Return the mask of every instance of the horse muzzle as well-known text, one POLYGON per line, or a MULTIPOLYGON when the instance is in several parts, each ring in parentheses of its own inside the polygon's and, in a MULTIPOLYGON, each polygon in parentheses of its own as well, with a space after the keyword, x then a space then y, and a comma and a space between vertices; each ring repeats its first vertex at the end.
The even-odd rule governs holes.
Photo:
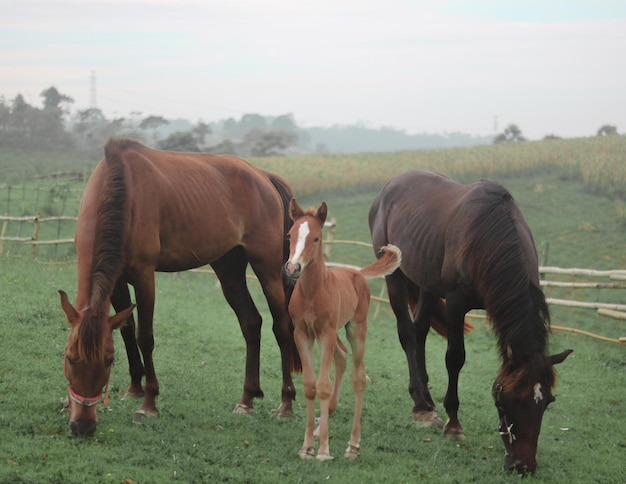
POLYGON ((523 475, 534 473, 537 467, 537 464, 535 456, 525 459, 518 458, 507 453, 505 453, 505 459, 506 465, 509 470, 515 470, 518 474, 523 475))
POLYGON ((302 267, 300 263, 293 263, 289 261, 285 264, 285 270, 287 274, 291 279, 296 280, 300 277, 302 271, 302 267))

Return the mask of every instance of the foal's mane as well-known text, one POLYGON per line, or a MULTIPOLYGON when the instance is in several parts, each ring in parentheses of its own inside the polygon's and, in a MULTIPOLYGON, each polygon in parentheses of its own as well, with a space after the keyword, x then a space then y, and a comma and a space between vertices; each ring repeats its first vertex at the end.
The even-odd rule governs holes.
POLYGON ((110 139, 105 146, 105 178, 98 201, 99 205, 97 210, 91 274, 91 293, 89 299, 89 307, 86 311, 83 321, 78 330, 77 339, 77 350, 80 357, 92 362, 100 362, 104 357, 104 322, 108 316, 109 299, 122 268, 123 254, 123 238, 125 222, 125 209, 127 197, 123 163, 121 154, 125 149, 140 145, 135 141, 123 139, 110 139))
POLYGON ((470 196, 471 212, 475 215, 470 221, 462 251, 462 260, 468 261, 470 274, 477 292, 481 296, 498 340, 498 347, 503 363, 500 376, 508 390, 528 388, 540 380, 553 385, 555 376, 546 354, 546 350, 550 325, 549 310, 542 290, 530 277, 524 255, 523 240, 520 236, 518 227, 511 213, 512 209, 516 210, 512 196, 505 188, 487 180, 482 180, 470 196))

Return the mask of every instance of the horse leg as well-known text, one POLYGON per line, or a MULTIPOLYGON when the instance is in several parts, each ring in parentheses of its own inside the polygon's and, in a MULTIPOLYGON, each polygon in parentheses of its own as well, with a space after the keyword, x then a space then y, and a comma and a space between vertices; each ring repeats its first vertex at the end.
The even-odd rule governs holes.
POLYGON ((320 402, 319 440, 320 444, 316 458, 319 460, 330 460, 334 458, 330 455, 329 445, 329 415, 330 401, 332 394, 332 387, 330 375, 331 367, 334 356, 334 351, 337 344, 337 335, 335 327, 327 327, 316 335, 321 351, 319 375, 316 384, 316 393, 319 398, 320 402))
POLYGON ((347 350, 337 337, 337 343, 333 352, 334 372, 334 383, 332 395, 329 404, 329 414, 331 414, 337 409, 344 374, 347 367, 347 350))
POLYGON ((294 333, 295 343, 301 357, 303 378, 302 376, 303 390, 306 400, 306 406, 307 410, 305 432, 303 444, 299 452, 301 459, 311 459, 314 455, 314 436, 315 414, 316 381, 314 373, 314 361, 313 354, 314 338, 304 329, 295 328, 294 333))
POLYGON ((245 275, 248 262, 242 247, 236 247, 216 261, 211 264, 221 284, 222 290, 226 300, 236 314, 246 345, 246 358, 244 384, 242 396, 234 410, 235 413, 250 413, 254 412, 253 403, 254 397, 263 399, 264 395, 260 387, 260 347, 262 319, 252 299, 247 286, 245 275))
POLYGON ((458 418, 459 399, 458 396, 458 378, 465 361, 464 332, 463 334, 464 325, 465 307, 458 297, 447 295, 446 299, 447 303, 446 318, 446 322, 448 334, 448 344, 445 358, 449 381, 444 403, 445 408, 448 415, 448 420, 444 427, 443 434, 454 439, 464 438, 464 432, 458 418))
POLYGON ((363 396, 366 383, 366 373, 363 360, 364 358, 367 327, 367 322, 364 316, 363 319, 356 320, 348 324, 347 329, 347 337, 351 347, 352 353, 353 366, 351 373, 352 386, 355 394, 355 406, 351 436, 347 447, 343 456, 349 459, 354 459, 360 454, 360 442, 361 432, 360 423, 362 410, 363 396))
POLYGON ((418 303, 414 324, 416 332, 416 351, 415 353, 419 377, 420 383, 421 381, 424 400, 431 406, 431 410, 421 414, 427 419, 421 422, 427 425, 434 424, 443 428, 444 422, 437 416, 436 407, 428 387, 429 377, 427 372, 425 348, 427 336, 430 329, 430 320, 433 310, 439 302, 439 298, 428 293, 412 285, 412 289, 419 292, 417 299, 418 303))
MULTIPOLYGON (((333 414, 337 407, 342 385, 343 379, 347 365, 347 350, 337 337, 337 344, 335 348, 333 357, 334 367, 334 379, 333 390, 329 405, 329 415, 333 414)), ((319 423, 314 433, 314 437, 319 438, 320 428, 319 423)))
POLYGON ((282 264, 268 264, 265 258, 258 258, 253 254, 249 254, 251 267, 259 280, 273 318, 273 332, 281 353, 282 382, 281 403, 276 412, 279 417, 294 417, 292 404, 296 397, 296 393, 292 378, 291 371, 300 368, 292 368, 293 355, 296 351, 292 327, 287 308, 285 293, 285 288, 283 284, 282 264))
POLYGON ((409 313, 408 302, 408 278, 400 271, 396 271, 392 275, 386 276, 386 280, 390 304, 397 320, 397 328, 399 339, 406 356, 409 370, 409 392, 414 401, 413 416, 415 420, 426 425, 431 425, 436 415, 433 404, 427 400, 425 393, 425 387, 420 377, 417 359, 417 330, 409 313))
MULTIPOLYGON (((136 337, 136 326, 132 313, 120 330, 125 346, 129 366, 129 370, 131 381, 126 393, 127 397, 138 398, 144 396, 144 391, 142 387, 142 381, 145 371, 138 348, 136 337)), ((127 282, 123 280, 118 280, 111 297, 111 302, 116 312, 123 310, 131 305, 131 298, 127 282)))
POLYGON ((153 320, 155 296, 155 283, 154 268, 149 268, 133 278, 138 311, 138 324, 137 343, 143 357, 145 372, 145 376, 144 399, 141 406, 135 413, 134 422, 141 423, 143 415, 152 416, 158 416, 158 411, 156 407, 156 398, 159 393, 159 386, 155 371, 152 353, 154 348, 153 320))

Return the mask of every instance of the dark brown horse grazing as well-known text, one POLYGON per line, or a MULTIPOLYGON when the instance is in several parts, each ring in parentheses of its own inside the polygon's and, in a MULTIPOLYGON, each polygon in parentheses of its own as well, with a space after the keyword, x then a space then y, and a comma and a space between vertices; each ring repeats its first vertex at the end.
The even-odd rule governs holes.
POLYGON ((453 438, 463 437, 464 433, 458 418, 458 377, 465 360, 463 325, 464 316, 470 309, 485 308, 497 337, 502 364, 493 388, 493 394, 498 411, 507 467, 523 472, 536 470, 536 451, 542 416, 548 404, 554 401, 552 390, 555 383, 554 365, 561 362, 570 354, 571 349, 550 357, 546 351, 549 329, 549 311, 539 284, 538 259, 531 231, 508 191, 494 182, 484 180, 468 185, 460 185, 443 175, 427 171, 415 170, 393 178, 381 191, 370 208, 369 221, 374 248, 391 243, 401 248, 403 257, 400 269, 386 278, 390 302, 397 319, 399 338, 407 357, 410 377, 409 391, 414 401, 414 418, 432 423, 435 412, 435 405, 427 387, 428 383, 424 352, 426 337, 430 326, 445 320, 448 342, 445 360, 449 378, 444 404, 448 417, 443 433, 453 438), (414 321, 407 308, 412 301, 417 303, 414 321), (440 311, 440 298, 445 298, 445 311, 440 311))
POLYGON ((298 454, 304 459, 313 458, 315 407, 315 396, 320 398, 319 448, 316 458, 320 460, 330 460, 328 418, 336 408, 347 363, 347 349, 338 336, 338 330, 344 327, 352 350, 353 367, 351 376, 355 397, 355 408, 351 436, 344 457, 354 460, 360 453, 360 420, 366 376, 363 360, 364 356, 367 328, 367 316, 370 300, 370 290, 366 279, 386 275, 397 269, 402 257, 397 247, 387 246, 381 248, 382 256, 372 264, 359 271, 351 268, 326 268, 322 248, 323 227, 327 216, 327 207, 324 201, 317 210, 302 211, 295 198, 290 202, 290 213, 295 223, 289 232, 290 244, 290 256, 284 268, 291 279, 297 280, 289 306, 289 311, 294 323, 294 335, 298 350, 302 359, 303 385, 307 406, 307 415, 304 442, 298 454), (316 380, 314 372, 313 349, 316 340, 321 350, 319 375, 316 380), (334 360, 335 366, 335 382, 331 385, 331 364, 334 360))
POLYGON ((107 383, 113 359, 112 331, 120 327, 127 353, 131 380, 128 395, 145 397, 134 417, 139 424, 143 415, 157 415, 156 400, 159 387, 153 363, 153 314, 155 298, 155 271, 174 272, 210 264, 219 278, 224 295, 236 314, 246 343, 246 360, 243 393, 235 411, 252 412, 254 397, 264 397, 259 381, 261 317, 248 291, 245 274, 249 263, 258 277, 274 320, 273 330, 281 351, 283 382, 279 415, 291 415, 295 392, 290 371, 300 371, 300 362, 293 340, 292 327, 287 311, 288 287, 283 285, 283 265, 288 255, 288 245, 284 236, 292 224, 287 211, 292 192, 284 181, 232 156, 154 151, 132 140, 110 139, 105 148, 105 156, 93 173, 85 189, 78 217, 76 236, 78 288, 75 306, 71 305, 66 294, 60 290, 62 306, 71 327, 65 351, 65 369, 70 400, 70 428, 74 434, 93 434, 97 426, 96 406, 107 383), (134 286, 138 315, 137 335, 132 313, 133 309, 128 284, 134 286), (118 313, 109 317, 111 303, 118 313), (145 389, 141 384, 145 374, 145 389))

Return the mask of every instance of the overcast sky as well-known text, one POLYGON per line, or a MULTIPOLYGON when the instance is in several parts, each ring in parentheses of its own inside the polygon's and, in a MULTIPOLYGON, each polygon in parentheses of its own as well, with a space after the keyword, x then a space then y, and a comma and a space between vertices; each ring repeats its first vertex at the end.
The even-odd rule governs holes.
POLYGON ((412 133, 452 131, 488 135, 514 122, 532 140, 551 134, 569 137, 593 135, 604 124, 616 125, 620 133, 626 132, 626 1, 599 0, 448 1, 388 0, 256 0, 0 0, 0 95, 9 101, 20 92, 30 104, 41 107, 40 91, 52 86, 75 100, 74 111, 91 107, 91 74, 95 72, 97 105, 107 117, 128 117, 132 112, 208 122, 250 113, 272 116, 291 113, 302 126, 364 123, 373 127, 388 126, 412 133))

